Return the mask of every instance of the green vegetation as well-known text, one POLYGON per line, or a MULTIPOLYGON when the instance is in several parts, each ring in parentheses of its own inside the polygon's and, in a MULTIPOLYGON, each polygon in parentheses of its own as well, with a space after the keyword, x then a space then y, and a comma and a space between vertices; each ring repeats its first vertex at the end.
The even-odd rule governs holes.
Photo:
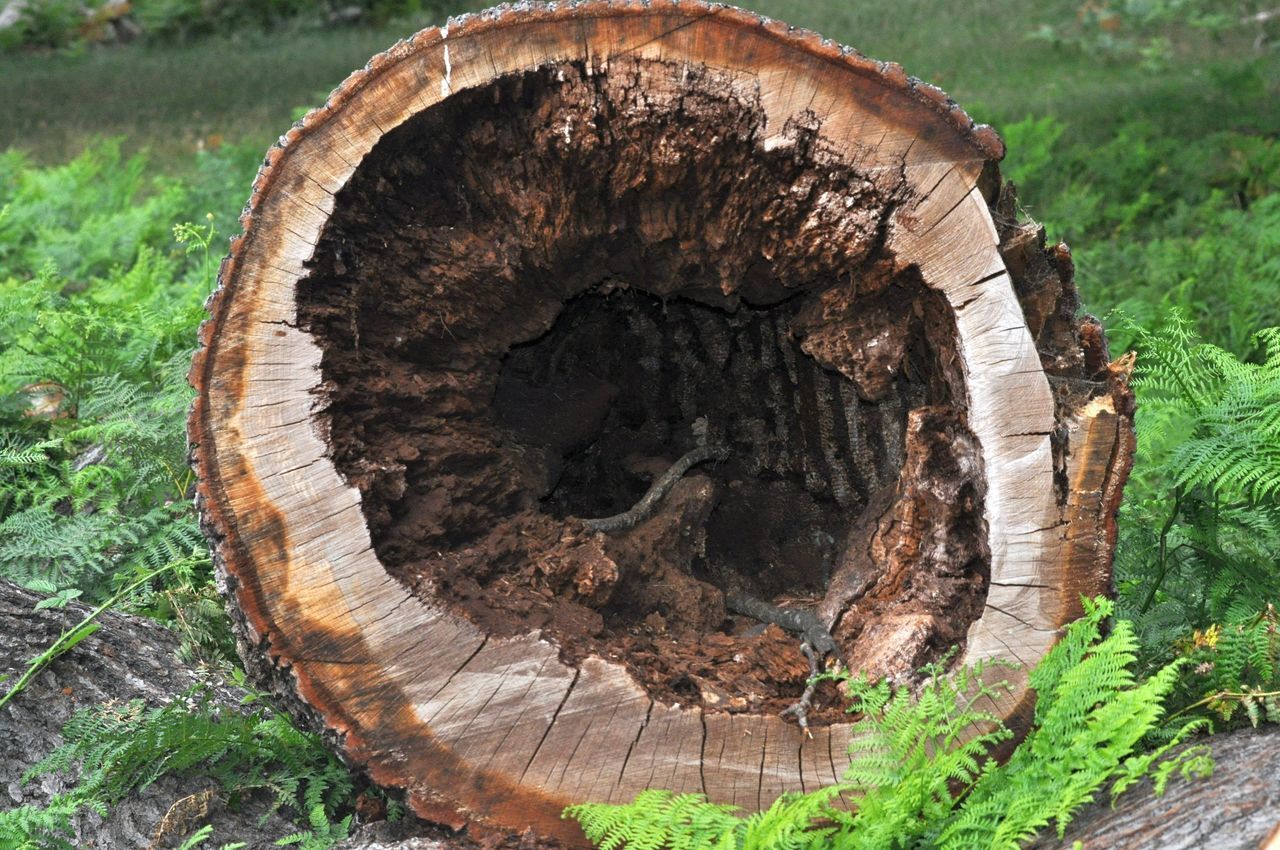
POLYGON ((1141 750, 1139 745, 1158 728, 1164 713, 1162 702, 1175 686, 1182 662, 1173 662, 1143 681, 1134 677, 1137 643, 1132 624, 1121 619, 1105 638, 1102 623, 1113 611, 1108 600, 1086 601, 1086 612, 1030 674, 1038 697, 1032 731, 1004 765, 986 758, 989 748, 1012 735, 996 718, 974 707, 995 693, 980 668, 963 669, 948 677, 937 666, 919 694, 859 679, 847 680, 852 710, 860 716, 852 731, 851 762, 841 783, 806 794, 786 794, 764 812, 740 816, 732 806, 710 804, 700 795, 679 795, 650 790, 625 805, 585 804, 565 810, 603 850, 692 847, 753 850, 924 848, 1012 850, 1052 823, 1061 835, 1074 812, 1109 782, 1112 799, 1149 774, 1159 794, 1173 773, 1204 775, 1211 769, 1206 746, 1191 747, 1171 756, 1168 752, 1207 720, 1193 720, 1161 730, 1161 743, 1141 750), (840 793, 858 802, 853 812, 832 803, 840 793))
POLYGON ((1181 706, 1176 715, 1204 711, 1229 724, 1241 713, 1255 726, 1262 722, 1280 723, 1280 620, 1274 604, 1268 604, 1264 610, 1249 618, 1223 626, 1214 625, 1203 631, 1197 629, 1191 637, 1177 642, 1174 647, 1190 662, 1180 689, 1181 706))
POLYGON ((1136 326, 1137 342, 1143 355, 1135 384, 1144 401, 1139 413, 1141 455, 1134 486, 1136 498, 1126 499, 1130 532, 1119 560, 1130 593, 1141 598, 1137 615, 1150 615, 1163 591, 1175 590, 1163 601, 1174 609, 1162 619, 1181 623, 1212 621, 1258 611, 1280 596, 1280 571, 1267 568, 1267 557, 1280 550, 1280 327, 1260 331, 1255 337, 1260 363, 1243 362, 1217 345, 1196 342, 1193 329, 1180 312, 1174 311, 1156 332, 1136 326), (1175 577, 1194 577, 1195 587, 1166 585, 1175 577), (1143 569, 1148 563, 1157 569, 1153 576, 1143 569), (1154 562, 1142 557, 1147 552, 1157 553, 1154 562))
POLYGON ((27 779, 79 769, 79 779, 71 789, 58 795, 44 808, 25 806, 0 812, 0 850, 43 847, 70 848, 69 819, 86 807, 105 815, 110 807, 164 775, 189 775, 197 772, 215 781, 230 805, 255 792, 267 791, 273 799, 271 810, 287 809, 303 815, 312 828, 282 838, 279 843, 318 850, 346 837, 351 817, 349 809, 354 787, 352 775, 316 737, 296 730, 284 717, 261 708, 248 714, 217 704, 207 690, 199 689, 162 707, 148 708, 140 701, 81 710, 74 715, 64 730, 65 743, 28 771, 27 779))
POLYGON ((1117 308, 1137 323, 1109 323, 1113 350, 1122 351, 1137 343, 1137 327, 1153 328, 1175 307, 1194 319, 1196 328, 1207 340, 1239 355, 1253 354, 1255 331, 1280 322, 1280 144, 1274 134, 1212 128, 1193 138, 1170 136, 1166 129, 1147 121, 1126 122, 1102 145, 1064 144, 1065 127, 1052 116, 1002 126, 1010 149, 1009 173, 1033 205, 1031 213, 1046 224, 1051 235, 1077 247, 1078 283, 1087 306, 1100 314, 1117 308))
MULTIPOLYGON (((0 699, 0 709, 13 700, 30 682, 38 674, 57 658, 66 653, 98 630, 97 618, 110 608, 128 598, 145 584, 161 578, 168 572, 178 570, 200 560, 200 555, 193 555, 188 558, 176 560, 143 575, 124 587, 91 611, 76 625, 66 630, 42 653, 30 662, 23 674, 14 682, 0 699)), ((36 604, 35 608, 64 606, 81 593, 78 588, 70 592, 64 591, 56 593, 36 604)))
MULTIPOLYGON (((353 70, 362 66, 372 55, 412 32, 412 27, 343 30, 335 33, 299 32, 273 37, 260 35, 220 36, 184 45, 147 45, 91 50, 71 56, 0 56, 0 101, 6 105, 0 117, 0 149, 17 146, 45 165, 59 164, 75 156, 99 136, 120 136, 128 155, 149 148, 151 167, 185 174, 196 151, 244 143, 258 162, 268 145, 289 127, 299 106, 316 105, 353 70)), ((238 187, 240 195, 247 196, 247 184, 238 187)), ((243 197, 227 211, 237 212, 243 197)))
POLYGON ((1169 32, 1170 27, 1194 28, 1218 35, 1234 31, 1248 31, 1260 47, 1274 40, 1280 31, 1280 22, 1269 4, 1252 0, 1229 2, 1225 0, 1123 0, 1113 6, 1109 3, 1087 3, 1080 8, 1075 20, 1059 24, 1043 24, 1033 36, 1048 43, 1074 45, 1105 56, 1117 56, 1139 59, 1148 66, 1161 67, 1168 59, 1173 47, 1169 32))
MULTIPOLYGON (((936 0, 901 0, 888 14, 880 4, 835 0, 755 0, 745 5, 763 14, 818 31, 873 56, 898 61, 910 72, 943 87, 974 115, 1003 129, 1027 116, 1055 118, 1064 128, 1064 147, 1103 144, 1129 122, 1145 121, 1173 145, 1224 129, 1273 137, 1280 129, 1280 65, 1273 52, 1256 51, 1250 30, 1230 30, 1216 37, 1197 31, 1172 42, 1170 59, 1158 71, 1071 45, 1055 45, 1027 37, 1043 26, 1074 23, 1078 4, 1064 0, 1033 4, 1007 0, 940 5, 936 0)), ((332 88, 375 53, 450 14, 483 9, 486 0, 446 0, 383 26, 325 31, 289 27, 268 36, 252 30, 226 33, 184 44, 143 44, 65 54, 0 56, 0 149, 17 145, 46 165, 73 157, 96 135, 124 135, 128 153, 151 148, 163 169, 179 171, 199 145, 247 142, 260 152, 290 125, 299 106, 317 105, 332 88)), ((1037 183, 1028 194, 1035 214, 1054 198, 1037 183)), ((1015 166, 1023 154, 1010 138, 1015 166)))
MULTIPOLYGON (((919 699, 866 683, 850 683, 867 742, 842 790, 864 795, 858 814, 835 813, 828 792, 781 801, 766 815, 747 819, 694 798, 648 793, 629 808, 583 807, 574 814, 596 819, 599 840, 632 834, 632 847, 660 846, 678 834, 723 839, 727 847, 807 846, 822 833, 852 848, 891 822, 919 846, 986 845, 1007 846, 1048 823, 1060 826, 1095 789, 1204 763, 1165 761, 1164 748, 1191 729, 1280 721, 1280 218, 1280 52, 1255 41, 1259 30, 1167 16, 1134 20, 1132 4, 1117 7, 1119 24, 1077 15, 1076 3, 963 3, 904 0, 890 14, 870 3, 757 0, 752 8, 903 63, 1000 128, 1011 150, 1003 169, 1050 237, 1072 243, 1083 299, 1108 324, 1114 352, 1136 349, 1139 452, 1122 510, 1116 568, 1118 622, 1106 639, 1097 632, 1110 607, 1099 603, 1034 675, 1042 700, 1035 732, 1003 769, 982 760, 999 729, 961 745, 954 735, 979 716, 958 697, 963 680, 934 676, 919 699), (1066 711, 1109 688, 1090 729, 1066 711), (926 752, 903 729, 935 735, 946 745, 926 752), (1055 757, 1086 752, 1108 756, 1073 766, 1055 757)), ((297 21, 208 26, 180 24, 185 0, 152 6, 156 37, 132 46, 0 54, 0 205, 0 574, 51 595, 45 605, 108 601, 173 625, 190 659, 232 664, 231 641, 192 508, 183 423, 191 395, 184 376, 213 275, 264 149, 295 117, 373 53, 439 17, 427 11, 385 26, 323 32, 297 21)), ((277 799, 301 824, 303 846, 323 846, 342 831, 352 785, 322 763, 318 744, 261 712, 235 718, 206 704, 189 720, 177 709, 118 708, 76 720, 61 758, 89 758, 85 781, 46 810, 0 815, 31 846, 58 846, 60 825, 81 805, 105 806, 157 775, 151 761, 124 746, 133 735, 145 749, 193 724, 220 749, 161 764, 218 776, 227 789, 293 788, 277 799)))
MULTIPOLYGON (((231 216, 250 171, 234 158, 205 155, 189 183, 146 178, 144 158, 123 159, 115 142, 94 147, 65 166, 35 170, 15 151, 0 157, 0 448, 0 574, 50 592, 77 589, 88 599, 100 599, 145 572, 204 547, 190 505, 192 477, 186 462, 184 419, 191 397, 185 376, 204 299, 212 287, 213 263, 210 242, 218 226, 230 227, 231 216), (202 228, 172 226, 203 207, 223 211, 202 228)), ((196 576, 208 577, 207 557, 196 576)))
POLYGON ((150 42, 182 42, 218 34, 265 33, 284 28, 313 28, 354 23, 375 24, 415 15, 440 14, 448 6, 435 0, 350 0, 339 7, 302 0, 159 0, 137 4, 113 2, 109 0, 27 0, 16 6, 12 23, 0 31, 0 49, 17 52, 59 49, 79 50, 89 45, 127 42, 140 39, 150 42))

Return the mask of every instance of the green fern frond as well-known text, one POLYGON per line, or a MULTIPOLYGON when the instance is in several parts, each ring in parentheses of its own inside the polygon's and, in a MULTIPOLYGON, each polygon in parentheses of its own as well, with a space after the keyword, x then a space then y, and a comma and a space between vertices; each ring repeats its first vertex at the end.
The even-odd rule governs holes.
MULTIPOLYGON (((140 701, 75 712, 62 732, 66 742, 27 771, 24 782, 46 774, 69 773, 78 766, 79 778, 71 790, 54 798, 46 815, 23 815, 61 835, 75 812, 87 806, 104 814, 130 793, 146 787, 162 776, 202 774, 216 780, 230 797, 260 788, 273 792, 276 809, 284 808, 308 817, 312 829, 301 834, 303 847, 323 848, 345 837, 350 820, 334 817, 350 800, 354 786, 350 773, 315 736, 300 732, 282 717, 262 710, 248 714, 218 704, 208 690, 199 688, 162 707, 148 708, 140 701)), ((10 813, 0 813, 0 834, 6 826, 10 813)))
MULTIPOLYGON (((1152 755, 1129 761, 1145 737, 1162 722, 1164 701, 1177 682, 1181 661, 1168 665, 1141 682, 1133 674, 1138 648, 1132 624, 1118 620, 1109 635, 1102 637, 1102 625, 1113 609, 1109 600, 1085 601, 1085 613, 1030 674, 1038 698, 1033 729, 1004 766, 983 775, 974 785, 961 818, 941 834, 939 846, 957 848, 984 846, 1013 848, 1049 824, 1056 824, 1060 836, 1076 810, 1088 802, 1107 781, 1114 780, 1113 793, 1118 794, 1160 761, 1174 742, 1152 755)), ((1179 741, 1197 729, 1194 721, 1180 728, 1173 741, 1179 741)))
POLYGON ((974 707, 997 696, 1002 686, 988 684, 994 670, 980 665, 944 675, 940 664, 926 669, 926 680, 917 692, 855 677, 844 682, 852 710, 861 715, 851 732, 850 763, 840 784, 805 794, 785 794, 767 811, 745 817, 732 807, 711 804, 701 795, 648 790, 626 805, 577 804, 565 811, 602 850, 716 847, 731 850, 931 848, 1012 850, 1049 824, 1063 829, 1076 811, 1110 783, 1113 796, 1122 793, 1140 777, 1150 775, 1161 792, 1170 777, 1202 775, 1209 766, 1204 748, 1175 749, 1205 724, 1197 719, 1175 727, 1158 747, 1143 752, 1140 745, 1164 720, 1164 702, 1177 682, 1182 662, 1174 662, 1145 680, 1135 675, 1138 647, 1132 625, 1122 620, 1104 637, 1104 626, 1113 611, 1109 600, 1084 600, 1084 614, 1030 674, 1038 698, 1032 731, 1004 766, 987 757, 992 746, 1010 735, 996 718, 974 707), (837 794, 857 800, 852 811, 836 803, 837 794))
POLYGON ((1140 435, 1157 443, 1148 449, 1181 486, 1202 486, 1221 496, 1263 501, 1280 494, 1280 328, 1263 329, 1254 335, 1254 343, 1262 353, 1262 363, 1245 362, 1218 346, 1198 341, 1193 326, 1179 311, 1173 311, 1159 329, 1151 332, 1130 323, 1138 338, 1139 356, 1135 385, 1140 401, 1140 435), (1167 435, 1171 421, 1180 421, 1181 433, 1167 435), (1176 445, 1160 447, 1169 436, 1178 441, 1176 445), (1151 424, 1159 422, 1160 433, 1152 433, 1151 424))
POLYGON ((1143 642, 1159 655, 1147 660, 1157 664, 1169 658, 1169 646, 1191 627, 1239 621, 1280 597, 1280 458, 1280 328, 1267 328, 1253 335, 1253 359, 1243 360, 1223 349, 1200 341, 1185 317, 1176 310, 1151 332, 1128 322, 1137 340, 1138 457, 1121 512, 1121 535, 1116 552, 1115 571, 1125 611, 1141 623, 1143 642))
POLYGON ((631 803, 618 805, 600 804, 581 804, 566 808, 564 816, 577 820, 588 838, 602 850, 614 850, 624 846, 629 850, 658 850, 662 848, 695 847, 738 848, 744 821, 737 813, 737 807, 710 803, 700 794, 674 794, 668 791, 651 789, 639 793, 631 803))

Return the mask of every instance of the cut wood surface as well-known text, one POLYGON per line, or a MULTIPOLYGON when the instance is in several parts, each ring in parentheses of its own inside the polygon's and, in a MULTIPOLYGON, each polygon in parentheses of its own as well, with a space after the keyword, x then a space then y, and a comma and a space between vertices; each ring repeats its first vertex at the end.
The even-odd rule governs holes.
MULTIPOLYGON (((375 58, 283 137, 267 156, 213 296, 191 377, 200 394, 189 421, 202 518, 228 589, 247 665, 380 784, 404 788, 416 813, 440 822, 582 840, 558 814, 569 802, 625 800, 647 786, 699 792, 749 808, 834 780, 845 765, 849 725, 819 699, 809 735, 777 709, 797 697, 809 672, 796 637, 777 624, 754 629, 725 609, 726 591, 813 610, 845 663, 900 678, 955 643, 963 664, 993 657, 1032 666, 1078 613, 1080 596, 1108 592, 1115 512, 1132 457, 1131 404, 1124 361, 1111 364, 1097 321, 1079 320, 1069 252, 1017 220, 1012 190, 998 180, 1002 143, 931 86, 814 35, 725 6, 657 1, 513 6, 424 31, 375 58), (704 443, 717 451, 674 484, 655 510, 604 533, 583 520, 622 514, 679 458, 704 443)), ((1026 723, 1032 698, 1020 672, 994 710, 1016 728, 1026 723)))
MULTIPOLYGON (((98 621, 102 629, 57 660, 0 714, 0 775, 7 790, 0 809, 26 804, 40 805, 67 786, 69 776, 47 777, 23 783, 20 776, 61 742, 60 730, 75 709, 140 698, 153 708, 179 698, 198 682, 210 687, 227 710, 236 710, 243 692, 183 663, 177 656, 177 637, 147 618, 108 613, 98 621)), ((1146 781, 1123 796, 1114 808, 1106 798, 1080 812, 1062 840, 1047 834, 1031 845, 1038 850, 1069 848, 1079 839, 1086 850, 1119 847, 1129 850, 1179 850, 1208 847, 1230 850, 1265 850, 1268 838, 1280 825, 1280 727, 1263 727, 1209 737, 1216 766, 1212 778, 1187 782, 1172 780, 1164 797, 1154 797, 1146 781)), ((151 848, 156 829, 174 804, 212 787, 207 777, 164 777, 120 803, 105 820, 88 809, 72 821, 76 846, 151 848)), ((4 580, 0 583, 0 673, 16 678, 29 662, 62 632, 81 620, 88 608, 74 603, 64 609, 32 610, 41 597, 4 580)), ((216 798, 204 816, 168 838, 174 845, 204 823, 213 824, 219 842, 245 841, 262 847, 297 828, 275 815, 261 823, 269 794, 232 809, 216 798)), ((411 820, 356 825, 354 838, 339 845, 344 850, 475 850, 482 845, 411 820)), ((550 844, 518 839, 498 846, 527 847, 550 844)), ((732 724, 731 715, 710 714, 708 722, 732 724)), ((821 776, 826 767, 806 769, 804 776, 821 776)))
MULTIPOLYGON (((108 611, 95 620, 98 631, 52 662, 0 711, 0 811, 26 806, 45 807, 55 795, 68 791, 77 779, 78 768, 24 779, 24 774, 64 742, 61 731, 75 711, 119 707, 136 699, 152 710, 189 697, 194 687, 204 688, 220 712, 257 711, 262 704, 244 705, 245 692, 205 665, 188 663, 180 656, 178 635, 150 618, 108 611)), ((272 810, 275 794, 266 788, 229 799, 214 779, 197 770, 181 776, 165 774, 114 804, 105 817, 87 806, 70 819, 68 839, 73 847, 112 850, 149 850, 177 847, 200 827, 210 824, 217 847, 242 842, 254 850, 278 846, 274 842, 304 828, 272 810)), ((62 634, 78 625, 91 609, 81 604, 35 609, 43 596, 0 578, 0 673, 7 688, 22 675, 28 665, 62 634)), ((350 840, 342 842, 342 850, 482 850, 474 840, 414 819, 366 821, 363 813, 354 816, 350 840)), ((547 845, 516 841, 484 845, 483 850, 530 850, 547 845)))

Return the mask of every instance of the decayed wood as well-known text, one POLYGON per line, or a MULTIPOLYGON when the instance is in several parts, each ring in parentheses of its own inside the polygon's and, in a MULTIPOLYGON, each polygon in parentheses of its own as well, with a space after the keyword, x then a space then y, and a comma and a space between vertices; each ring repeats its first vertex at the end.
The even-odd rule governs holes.
MULTIPOLYGON (((712 799, 757 808, 784 790, 817 787, 840 774, 848 725, 820 727, 809 740, 791 723, 773 715, 727 714, 654 700, 619 663, 594 657, 569 665, 542 635, 491 636, 438 601, 425 601, 388 574, 373 547, 358 489, 336 469, 318 397, 324 351, 299 321, 298 283, 309 275, 340 192, 353 183, 379 140, 436 104, 516 74, 560 67, 585 79, 627 73, 672 98, 704 72, 759 112, 765 132, 755 141, 762 152, 785 149, 805 134, 824 156, 893 189, 879 233, 890 274, 910 274, 938 300, 955 337, 940 342, 950 350, 982 485, 983 557, 990 563, 986 603, 965 637, 962 663, 996 657, 1034 664, 1078 610, 1079 597, 1108 589, 1116 507, 1131 457, 1130 404, 1122 366, 1109 367, 1099 328, 1076 325, 1070 261, 1064 245, 1045 249, 1042 231, 1016 226, 1011 193, 999 188, 1000 141, 929 85, 807 33, 724 6, 657 1, 528 6, 463 18, 400 43, 353 76, 270 151, 221 274, 190 377, 200 393, 188 426, 199 477, 198 503, 232 602, 247 664, 378 783, 406 788, 415 812, 447 824, 525 829, 578 842, 577 829, 558 818, 563 805, 582 800, 623 800, 646 786, 705 791, 712 799)), ((863 399, 882 398, 896 357, 850 349, 839 333, 842 307, 838 298, 798 317, 806 354, 843 357, 841 369, 863 399)), ((1028 716, 1031 699, 1021 675, 995 710, 1017 727, 1028 716)), ((918 494, 885 480, 886 516, 908 517, 918 494)), ((874 335, 893 340, 895 318, 869 310, 874 335)), ((662 212, 654 209, 639 230, 663 231, 662 212)), ((907 635, 909 622, 877 625, 907 635)))

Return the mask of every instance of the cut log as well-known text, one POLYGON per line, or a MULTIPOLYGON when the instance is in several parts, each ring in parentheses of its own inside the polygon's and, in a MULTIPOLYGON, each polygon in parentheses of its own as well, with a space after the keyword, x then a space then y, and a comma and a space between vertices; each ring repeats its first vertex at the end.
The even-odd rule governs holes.
MULTIPOLYGON (((1002 142, 933 87, 815 36, 723 6, 655 1, 526 5, 460 19, 395 46, 348 80, 269 152, 219 280, 191 376, 200 394, 189 419, 200 510, 231 600, 247 666, 379 783, 405 788, 414 811, 447 824, 522 830, 582 841, 558 813, 569 802, 625 800, 645 787, 666 787, 756 809, 781 792, 831 783, 842 771, 849 727, 834 690, 815 694, 806 730, 779 713, 801 697, 811 670, 800 641, 874 674, 902 679, 959 645, 953 664, 996 658, 1032 666, 1078 613, 1080 596, 1108 592, 1116 510, 1133 451, 1126 364, 1111 364, 1097 320, 1079 319, 1069 252, 1016 219, 1012 188, 999 181, 1002 142)), ((1013 687, 992 709, 1019 729, 1032 707, 1023 672, 998 671, 1013 687)))
MULTIPOLYGON (((153 707, 181 697, 196 683, 207 684, 229 712, 238 709, 243 692, 180 660, 175 635, 147 618, 108 612, 99 619, 100 630, 50 666, 0 713, 0 782, 7 792, 0 800, 0 810, 25 804, 44 805, 53 794, 65 790, 67 776, 21 781, 22 774, 61 742, 60 730, 74 710, 113 701, 142 700, 153 707)), ((1265 726, 1207 738, 1216 766, 1211 779, 1185 782, 1174 778, 1163 797, 1153 797, 1147 780, 1121 798, 1113 809, 1106 797, 1079 812, 1062 840, 1048 832, 1031 845, 1038 850, 1066 850, 1078 839, 1086 850, 1116 847, 1179 850, 1206 847, 1246 850, 1268 847, 1264 840, 1280 827, 1280 728, 1265 726)), ((207 777, 164 777, 120 803, 105 820, 87 809, 72 821, 76 846, 152 847, 154 831, 174 804, 212 787, 207 777)), ((41 597, 0 579, 0 673, 13 679, 62 632, 79 622, 88 609, 75 603, 63 609, 32 610, 41 597)), ((243 841, 261 847, 298 828, 268 812, 269 793, 230 809, 218 801, 185 833, 172 836, 174 845, 205 822, 213 825, 217 842, 243 841)), ((345 850, 476 850, 483 845, 445 834, 419 822, 408 820, 395 824, 379 822, 356 827, 357 836, 339 845, 345 850)), ((498 846, 552 846, 527 840, 498 846)))
MULTIPOLYGON (((150 618, 108 611, 95 620, 98 630, 40 672, 0 713, 0 812, 24 806, 46 807, 54 796, 66 792, 78 778, 79 767, 25 779, 23 775, 63 743, 62 730, 74 712, 140 700, 151 710, 190 697, 193 687, 202 686, 220 712, 251 711, 261 706, 243 704, 247 693, 204 664, 186 663, 180 655, 178 635, 150 618)), ((153 850, 177 847, 201 826, 211 825, 217 846, 276 847, 275 840, 298 832, 306 825, 290 821, 274 808, 275 793, 265 788, 228 799, 216 780, 198 770, 180 776, 166 773, 112 806, 105 817, 87 806, 70 818, 68 840, 76 848, 109 848, 113 850, 153 850)), ((63 633, 80 623, 90 608, 77 602, 61 608, 34 608, 44 597, 0 577, 0 693, 11 687, 31 663, 63 633)), ((479 843, 409 817, 394 823, 366 818, 357 801, 350 840, 341 843, 344 850, 482 850, 479 843)), ((552 844, 519 841, 484 845, 483 850, 539 850, 552 844)), ((5 846, 15 846, 16 836, 0 834, 5 846)))

